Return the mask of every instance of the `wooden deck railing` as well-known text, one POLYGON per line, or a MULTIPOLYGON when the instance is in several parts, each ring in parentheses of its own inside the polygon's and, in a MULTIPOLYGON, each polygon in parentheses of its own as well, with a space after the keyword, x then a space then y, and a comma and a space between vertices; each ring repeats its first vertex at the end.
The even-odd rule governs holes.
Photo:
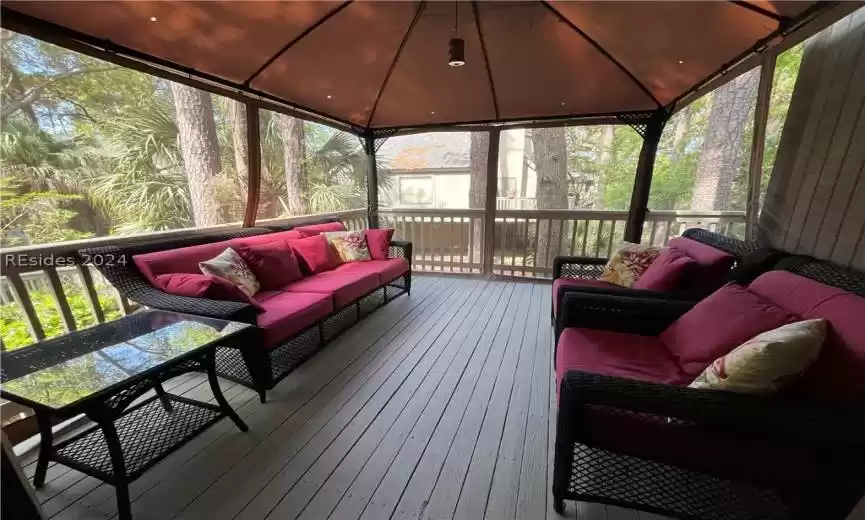
MULTIPOLYGON (((492 269, 494 274, 525 277, 551 277, 554 256, 569 255, 608 257, 617 242, 623 240, 628 211, 564 210, 500 210, 496 212, 492 269)), ((472 273, 483 273, 483 249, 484 211, 477 209, 455 210, 447 209, 399 210, 379 211, 381 226, 396 228, 395 238, 413 241, 414 254, 413 269, 421 271, 472 273)), ((644 229, 644 241, 664 246, 671 236, 677 236, 689 227, 700 227, 739 237, 744 234, 745 212, 649 211, 644 229)))

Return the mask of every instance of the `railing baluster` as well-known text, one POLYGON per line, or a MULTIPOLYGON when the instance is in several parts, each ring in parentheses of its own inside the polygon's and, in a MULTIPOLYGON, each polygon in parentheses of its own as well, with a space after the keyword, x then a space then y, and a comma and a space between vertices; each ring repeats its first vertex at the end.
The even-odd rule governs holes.
POLYGON ((515 218, 514 220, 512 241, 511 254, 511 263, 512 269, 511 274, 512 276, 516 274, 516 249, 519 233, 519 219, 515 218))
POLYGON ((671 235, 673 235, 673 221, 669 219, 666 223, 665 235, 664 236, 663 246, 666 246, 668 242, 671 235))
POLYGON ((45 338, 45 334, 28 293, 26 288, 19 274, 15 272, 7 272, 5 274, 12 288, 13 296, 17 304, 24 314, 25 320, 32 338, 36 341, 40 341, 45 338))
POLYGON ((658 222, 656 221, 652 221, 651 229, 650 234, 650 240, 649 245, 650 245, 654 246, 656 235, 658 222))
POLYGON ((576 239, 576 235, 579 221, 575 219, 570 220, 572 228, 570 242, 569 255, 573 257, 575 253, 576 239))
POLYGON ((523 229, 524 227, 524 232, 523 247, 521 263, 522 268, 521 275, 524 276, 526 275, 526 260, 528 255, 529 239, 529 219, 525 219, 523 229))
POLYGON ((600 247, 602 238, 602 234, 604 221, 600 220, 598 222, 598 228, 595 245, 595 252, 594 256, 599 258, 600 254, 600 247))
POLYGON ((556 247, 556 251, 554 257, 560 255, 562 250, 562 241, 564 236, 564 219, 559 219, 559 229, 556 247))
POLYGON ((425 269, 426 261, 425 243, 424 239, 425 235, 424 229, 425 225, 425 217, 420 217, 420 238, 419 242, 420 246, 419 251, 422 259, 421 264, 422 269, 425 269))
POLYGON ((449 271, 452 272, 454 271, 453 245, 454 221, 454 217, 450 217, 448 228, 448 245, 449 267, 449 271))
POLYGON ((607 251, 607 258, 610 258, 612 254, 612 250, 615 232, 616 225, 616 221, 615 220, 611 221, 610 237, 608 246, 607 251))
POLYGON ((98 323, 103 323, 105 318, 92 277, 89 268, 85 265, 78 265, 77 270, 84 289, 84 293, 92 314, 98 323))
POLYGON ((76 330, 77 326, 64 291, 61 281, 55 268, 53 267, 48 267, 43 270, 48 279, 50 291, 60 314, 63 325, 66 332, 71 332, 76 330))
POLYGON ((581 256, 586 256, 587 246, 587 240, 589 229, 590 224, 590 220, 584 220, 585 225, 583 231, 582 241, 581 256))

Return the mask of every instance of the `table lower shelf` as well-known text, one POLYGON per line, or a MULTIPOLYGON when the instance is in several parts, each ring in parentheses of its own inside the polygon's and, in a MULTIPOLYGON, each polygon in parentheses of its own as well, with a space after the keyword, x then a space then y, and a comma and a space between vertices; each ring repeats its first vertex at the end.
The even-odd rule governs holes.
POLYGON ((201 432, 225 416, 215 405, 201 403, 167 393, 173 409, 170 413, 166 411, 159 399, 154 397, 131 408, 114 422, 122 449, 127 474, 125 478, 115 475, 108 448, 102 429, 97 426, 56 445, 51 459, 97 478, 110 482, 119 478, 128 482, 136 479, 148 469, 201 432))

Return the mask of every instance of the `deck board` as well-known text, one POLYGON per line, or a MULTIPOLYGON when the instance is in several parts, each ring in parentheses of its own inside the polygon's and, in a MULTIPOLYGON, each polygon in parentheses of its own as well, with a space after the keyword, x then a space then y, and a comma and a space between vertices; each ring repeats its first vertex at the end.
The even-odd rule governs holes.
MULTIPOLYGON (((229 421, 221 421, 146 473, 130 486, 135 520, 163 520, 304 520, 486 518, 509 520, 559 518, 551 509, 550 483, 555 414, 549 285, 449 277, 417 276, 411 296, 399 298, 363 320, 279 384, 262 406, 252 390, 222 380, 225 396, 251 429, 241 434, 229 421)), ((117 518, 113 488, 60 465, 50 465, 46 487, 38 493, 47 517, 53 520, 89 520, 117 518)), ((568 503, 568 517, 583 520, 646 520, 659 517, 605 505, 568 503)), ((167 383, 172 391, 200 399, 212 399, 204 375, 192 374, 167 383)), ((28 476, 33 472, 32 453, 22 456, 28 476)))

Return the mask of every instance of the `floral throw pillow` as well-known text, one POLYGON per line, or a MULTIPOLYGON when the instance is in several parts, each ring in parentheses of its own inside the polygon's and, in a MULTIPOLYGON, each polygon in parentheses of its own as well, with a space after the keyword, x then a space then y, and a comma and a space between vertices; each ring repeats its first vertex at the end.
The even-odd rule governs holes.
POLYGON ((620 286, 630 288, 653 262, 666 248, 624 242, 622 246, 614 252, 605 266, 599 279, 620 286))
POLYGON ((343 262, 367 261, 372 259, 371 258, 364 231, 343 231, 339 232, 328 232, 322 233, 326 238, 329 244, 335 248, 339 256, 343 262))
POLYGON ((199 267, 203 274, 223 278, 238 286, 241 290, 249 296, 253 296, 260 288, 260 284, 254 274, 239 254, 233 249, 229 247, 217 256, 209 260, 199 263, 199 267))
POLYGON ((826 321, 821 319, 814 319, 787 324, 760 334, 740 345, 727 354, 718 358, 697 377, 689 386, 695 388, 763 395, 774 393, 803 373, 818 357, 826 335, 826 321))

